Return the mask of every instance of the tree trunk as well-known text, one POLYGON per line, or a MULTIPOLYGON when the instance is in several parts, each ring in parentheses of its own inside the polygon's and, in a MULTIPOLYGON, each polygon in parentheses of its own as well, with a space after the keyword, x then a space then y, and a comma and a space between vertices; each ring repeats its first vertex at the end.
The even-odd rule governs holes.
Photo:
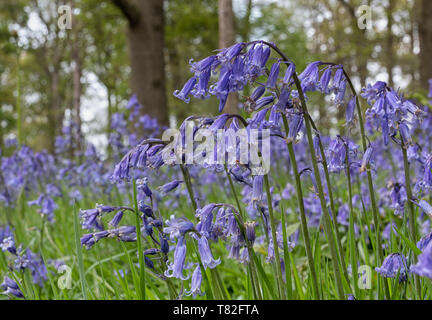
POLYGON ((253 5, 252 0, 248 0, 247 3, 246 12, 243 21, 243 31, 241 37, 242 35, 243 42, 248 42, 249 40, 250 33, 251 29, 251 22, 250 20, 252 11, 252 7, 253 5))
MULTIPOLYGON (((219 0, 218 16, 219 20, 219 47, 222 48, 229 47, 235 43, 235 28, 234 15, 232 7, 232 0, 219 0)), ((236 91, 229 94, 225 107, 223 111, 226 113, 239 113, 238 106, 239 100, 236 91)))
POLYGON ((432 0, 421 0, 420 20, 418 24, 419 29, 420 51, 420 77, 421 85, 424 89, 428 90, 428 80, 432 78, 432 58, 431 60, 432 52, 432 18, 431 20, 432 12, 432 0))
MULTIPOLYGON (((108 110, 107 117, 107 125, 106 130, 107 128, 107 141, 109 141, 110 135, 111 135, 112 125, 113 106, 112 105, 112 91, 110 87, 106 85, 107 93, 108 110)), ((107 153, 108 159, 111 159, 112 151, 112 147, 108 142, 107 146, 107 153)))
POLYGON ((127 33, 128 39, 129 53, 131 64, 131 86, 139 101, 143 106, 143 113, 158 118, 159 124, 168 125, 168 114, 165 87, 164 39, 164 23, 163 0, 114 0, 114 4, 116 4, 128 20, 129 24, 127 33))
POLYGON ((50 74, 50 78, 51 90, 49 108, 50 109, 47 116, 48 124, 49 143, 48 150, 51 154, 54 154, 55 148, 55 138, 59 131, 58 129, 62 127, 62 123, 59 123, 59 113, 62 113, 59 109, 59 102, 60 100, 58 91, 59 89, 59 77, 58 70, 54 69, 50 74))
POLYGON ((77 28, 74 37, 72 51, 72 61, 74 62, 73 81, 73 87, 72 106, 77 130, 76 135, 76 144, 77 150, 73 150, 80 154, 81 151, 83 138, 82 133, 82 123, 80 111, 80 107, 82 90, 81 78, 82 74, 82 64, 80 52, 79 37, 77 28))
POLYGON ((385 63, 388 76, 388 85, 393 88, 393 68, 395 64, 394 57, 394 53, 393 49, 394 39, 392 30, 393 22, 393 18, 394 4, 395 6, 394 0, 390 0, 387 9, 386 7, 387 23, 386 48, 386 56, 385 63))

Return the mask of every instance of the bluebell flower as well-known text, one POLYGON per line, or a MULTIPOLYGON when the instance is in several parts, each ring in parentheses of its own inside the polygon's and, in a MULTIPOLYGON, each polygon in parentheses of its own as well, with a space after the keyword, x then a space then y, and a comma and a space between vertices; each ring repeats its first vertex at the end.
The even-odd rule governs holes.
POLYGON ((136 181, 137 189, 141 191, 148 197, 152 197, 152 192, 151 190, 148 186, 147 182, 147 178, 143 179, 137 179, 136 181))
POLYGON ((350 100, 347 105, 346 112, 346 120, 347 124, 351 124, 353 122, 354 118, 354 114, 356 106, 356 96, 353 96, 350 100))
POLYGON ((417 242, 417 247, 421 250, 423 251, 431 242, 432 238, 432 232, 430 232, 423 237, 417 242))
POLYGON ((238 56, 245 46, 245 42, 241 42, 235 44, 230 47, 221 50, 217 55, 219 61, 223 64, 225 64, 229 62, 233 59, 238 56))
POLYGON ((161 234, 160 233, 160 238, 159 236, 160 242, 161 252, 165 254, 167 254, 169 251, 169 244, 165 236, 161 234))
POLYGON ((202 276, 201 269, 199 265, 197 265, 192 275, 191 283, 191 287, 189 291, 187 290, 185 290, 186 295, 188 296, 192 295, 195 299, 197 295, 203 295, 202 290, 201 292, 202 276))
POLYGON ((295 113, 291 117, 289 123, 289 128, 288 141, 291 142, 295 142, 297 139, 298 134, 299 134, 303 127, 304 121, 303 116, 300 114, 295 113))
MULTIPOLYGON (((264 94, 265 90, 266 90, 264 86, 258 86, 252 93, 248 100, 249 101, 255 102, 264 94)), ((254 107, 252 107, 252 109, 257 109, 254 107)))
POLYGON ((126 106, 126 109, 129 110, 133 109, 134 108, 138 105, 139 105, 139 102, 137 97, 136 94, 133 94, 129 100, 126 106))
POLYGON ((29 201, 28 204, 30 206, 36 205, 40 207, 41 208, 37 211, 42 215, 47 217, 48 221, 52 223, 54 220, 54 212, 58 207, 52 198, 47 195, 43 194, 41 194, 38 199, 33 201, 29 201))
POLYGON ((145 265, 150 269, 154 269, 154 264, 152 260, 146 256, 144 256, 145 265))
POLYGON ((121 227, 114 229, 108 230, 109 234, 109 237, 117 237, 120 241, 131 242, 136 241, 136 227, 134 226, 121 226, 121 227))
POLYGON ((403 120, 399 125, 399 130, 404 146, 408 146, 413 145, 413 142, 410 134, 410 130, 406 123, 403 120))
POLYGON ((273 89, 277 86, 276 85, 278 78, 280 69, 280 65, 281 61, 279 58, 278 61, 271 66, 270 72, 267 80, 266 87, 269 88, 273 89))
POLYGON ((155 248, 149 248, 151 249, 147 249, 142 253, 145 255, 155 255, 159 253, 160 251, 159 249, 155 248))
POLYGON ((177 242, 177 245, 175 249, 174 254, 173 262, 171 263, 167 262, 167 270, 163 273, 167 277, 172 277, 177 278, 182 280, 186 280, 190 277, 188 276, 184 276, 183 274, 183 270, 185 265, 186 251, 186 246, 184 243, 184 238, 180 237, 177 242))
POLYGON ((229 114, 223 114, 217 117, 216 117, 215 121, 210 125, 208 129, 212 131, 215 131, 224 128, 226 123, 227 122, 229 118, 229 114))
POLYGON ((303 90, 303 91, 307 91, 314 90, 319 84, 319 66, 322 64, 321 61, 316 61, 311 63, 305 68, 305 69, 298 77, 301 83, 303 90))
POLYGON ((369 164, 373 153, 373 147, 370 145, 369 145, 366 150, 363 156, 362 162, 361 163, 360 172, 364 172, 369 164))
POLYGON ((422 186, 428 189, 432 189, 432 153, 426 157, 426 160, 424 166, 424 170, 422 180, 421 182, 422 186))
POLYGON ((94 229, 102 230, 103 228, 101 224, 98 220, 99 216, 100 218, 101 211, 96 208, 94 209, 80 210, 79 217, 81 220, 81 224, 83 229, 93 230, 94 229))
POLYGON ((264 179, 262 175, 257 175, 253 177, 253 184, 251 201, 254 203, 255 202, 259 202, 262 200, 263 194, 263 179, 264 179))
POLYGON ((377 81, 374 85, 367 84, 367 86, 366 87, 362 89, 362 93, 361 96, 365 99, 367 99, 367 102, 370 106, 372 103, 372 101, 376 100, 378 97, 384 94, 386 89, 387 85, 385 82, 381 81, 377 81))
POLYGON ((138 207, 139 211, 140 211, 147 217, 153 217, 153 209, 148 205, 143 202, 142 200, 138 202, 138 207))
POLYGON ((252 222, 246 222, 245 225, 245 230, 247 239, 250 243, 252 245, 254 244, 256 237, 255 229, 256 225, 256 222, 254 221, 252 222))
POLYGON ((381 276, 388 278, 395 278, 399 273, 399 282, 406 281, 407 279, 407 273, 408 271, 406 257, 402 254, 396 253, 392 253, 385 258, 383 262, 381 267, 374 268, 381 276))
POLYGON ((327 150, 328 156, 327 154, 328 167, 329 171, 335 173, 339 172, 345 168, 346 157, 346 153, 347 149, 344 142, 339 138, 335 138, 337 139, 332 140, 327 150))
POLYGON ((294 63, 290 63, 284 75, 283 81, 282 82, 284 86, 288 85, 291 83, 294 72, 295 74, 296 67, 294 63))
POLYGON ((248 81, 247 75, 245 71, 245 60, 242 56, 238 56, 234 61, 232 65, 232 71, 229 80, 229 91, 232 92, 243 90, 248 81))
POLYGON ((46 187, 46 193, 52 196, 53 197, 60 197, 62 196, 62 192, 61 192, 60 188, 53 184, 47 184, 46 187))
POLYGON ((17 250, 16 249, 14 238, 13 236, 9 236, 2 239, 2 240, 0 243, 0 247, 2 251, 7 251, 13 254, 16 254, 17 250))
POLYGON ((203 236, 201 236, 198 240, 198 249, 201 259, 203 266, 204 264, 204 269, 208 267, 212 269, 216 267, 217 265, 221 263, 220 257, 216 260, 213 258, 207 238, 203 236))
POLYGON ((336 93, 335 101, 336 105, 342 105, 343 103, 346 91, 346 80, 343 80, 336 93))
POLYGON ((108 224, 113 227, 117 227, 120 222, 122 219, 124 214, 124 210, 120 210, 115 214, 113 218, 108 224))
POLYGON ((197 62, 195 62, 192 58, 189 62, 189 63, 191 67, 191 72, 197 74, 195 75, 199 75, 204 72, 205 72, 209 69, 211 69, 214 64, 217 63, 217 58, 216 54, 211 56, 207 57, 197 62))
MULTIPOLYGON (((196 98, 202 99, 206 99, 210 97, 209 93, 208 92, 208 85, 210 80, 211 74, 211 68, 209 68, 202 72, 201 72, 198 78, 198 83, 195 88, 191 90, 192 95, 196 98)), ((188 101, 191 99, 187 97, 188 101)))
POLYGON ((280 111, 288 111, 286 110, 292 108, 292 101, 290 98, 291 92, 289 88, 283 87, 281 90, 281 92, 278 100, 276 104, 277 110, 280 111))
POLYGON ((8 295, 12 295, 18 298, 24 298, 24 296, 19 287, 17 283, 12 279, 7 276, 5 276, 3 281, 0 285, 0 287, 3 291, 3 294, 8 295))
POLYGON ((392 187, 390 196, 391 200, 390 208, 394 209, 395 210, 394 215, 399 215, 403 214, 407 197, 405 187, 398 183, 394 183, 390 186, 392 187))
POLYGON ((95 237, 94 239, 93 234, 89 233, 91 234, 86 234, 81 237, 80 240, 81 246, 86 247, 88 249, 90 249, 96 242, 95 237))
POLYGON ((329 93, 329 84, 331 79, 332 73, 332 68, 328 67, 323 72, 319 81, 319 88, 322 93, 327 94, 329 93))
POLYGON ((2 251, 6 251, 6 250, 13 254, 16 254, 16 250, 14 236, 8 225, 7 226, 1 227, 0 228, 0 247, 2 251))
POLYGON ((410 270, 412 272, 422 277, 427 277, 431 279, 432 279, 432 245, 430 242, 423 250, 423 251, 418 257, 418 261, 415 265, 411 265, 410 270))
POLYGON ((69 193, 68 195, 71 200, 70 203, 72 204, 77 201, 79 201, 83 199, 83 197, 81 193, 78 189, 75 189, 70 192, 69 193))
POLYGON ((428 202, 424 200, 421 200, 418 202, 413 201, 422 211, 430 217, 432 217, 432 207, 428 202))
POLYGON ((263 69, 269 58, 271 53, 271 49, 266 46, 264 46, 260 43, 258 43, 249 51, 251 55, 249 59, 251 64, 251 68, 250 72, 251 76, 251 80, 253 80, 264 72, 263 69))
POLYGON ((163 229, 164 233, 169 235, 171 241, 174 241, 175 238, 178 238, 183 237, 186 232, 194 230, 194 224, 185 218, 174 218, 174 216, 171 216, 171 219, 166 221, 166 225, 168 226, 163 229))
POLYGON ((196 77, 193 77, 189 79, 184 86, 181 91, 177 90, 174 91, 174 96, 175 96, 180 99, 187 103, 189 103, 190 99, 188 96, 194 88, 194 87, 196 83, 196 77))
POLYGON ((336 91, 337 92, 342 84, 344 77, 343 69, 340 65, 338 68, 334 68, 336 69, 335 74, 333 80, 332 86, 332 90, 336 91))
POLYGON ((196 216, 199 217, 200 221, 197 225, 196 229, 201 234, 205 236, 209 236, 212 230, 213 224, 213 214, 212 212, 215 207, 214 205, 207 205, 202 209, 198 209, 197 212, 196 216))
POLYGON ((23 272, 25 269, 29 269, 31 273, 32 277, 34 283, 42 287, 44 282, 48 279, 47 276, 47 270, 44 262, 39 255, 37 255, 28 248, 26 250, 18 253, 15 260, 15 268, 23 272))
POLYGON ((174 180, 160 187, 159 189, 165 194, 177 188, 183 181, 179 180, 174 180))

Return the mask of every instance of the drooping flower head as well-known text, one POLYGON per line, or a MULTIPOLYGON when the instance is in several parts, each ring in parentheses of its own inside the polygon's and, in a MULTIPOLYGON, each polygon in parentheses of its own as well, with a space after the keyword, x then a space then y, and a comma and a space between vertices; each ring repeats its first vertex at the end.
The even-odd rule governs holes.
POLYGON ((385 258, 383 262, 381 267, 377 267, 375 270, 382 276, 388 278, 395 278, 398 274, 400 283, 407 280, 407 271, 408 273, 407 263, 406 259, 404 255, 399 253, 392 253, 385 258))

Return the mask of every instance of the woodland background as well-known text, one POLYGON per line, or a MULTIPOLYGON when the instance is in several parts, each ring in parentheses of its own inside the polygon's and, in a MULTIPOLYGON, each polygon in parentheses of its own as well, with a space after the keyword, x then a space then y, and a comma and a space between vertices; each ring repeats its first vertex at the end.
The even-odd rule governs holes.
MULTIPOLYGON (((172 96, 173 91, 181 88, 190 76, 188 61, 202 59, 215 49, 229 46, 235 42, 263 39, 275 42, 296 64, 299 70, 313 60, 331 61, 343 64, 354 77, 356 89, 376 80, 386 80, 390 86, 406 92, 416 92, 412 98, 426 97, 432 72, 432 0, 370 0, 366 1, 330 0, 187 0, 114 0, 110 1, 88 0, 22 0, 12 1, 0 0, 0 148, 4 151, 10 140, 15 138, 39 151, 45 148, 52 153, 55 149, 55 139, 70 122, 75 123, 76 148, 82 148, 82 141, 89 140, 105 151, 111 124, 111 114, 123 111, 131 94, 136 93, 145 113, 157 118, 160 124, 175 126, 190 114, 216 114, 218 102, 214 97, 207 100, 193 100, 188 105, 172 96), (69 5, 73 10, 72 29, 62 30, 58 26, 58 8, 62 5, 69 5), (358 7, 365 4, 371 7, 373 28, 363 29, 358 28, 358 7), (21 110, 22 136, 17 136, 18 106, 21 110)), ((345 111, 327 107, 317 97, 314 117, 321 128, 342 125, 345 111)), ((224 112, 239 112, 238 105, 243 96, 232 96, 224 112)))

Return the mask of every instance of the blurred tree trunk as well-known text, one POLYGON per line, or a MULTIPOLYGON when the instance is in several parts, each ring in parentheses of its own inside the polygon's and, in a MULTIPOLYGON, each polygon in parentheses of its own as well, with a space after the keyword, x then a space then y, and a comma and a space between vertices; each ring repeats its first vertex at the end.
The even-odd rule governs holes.
POLYGON ((59 108, 59 103, 60 99, 58 91, 59 91, 59 72, 56 67, 49 75, 50 77, 50 91, 51 89, 50 98, 50 103, 48 106, 49 110, 47 115, 48 125, 49 142, 48 151, 53 154, 55 150, 55 138, 58 134, 61 129, 62 123, 58 122, 59 118, 58 114, 60 113, 59 108))
POLYGON ((388 7, 386 8, 387 24, 386 47, 386 55, 385 64, 388 76, 388 85, 393 88, 393 68, 395 65, 393 47, 394 42, 394 38, 392 30, 393 24, 393 13, 395 4, 395 0, 389 0, 388 7))
MULTIPOLYGON (((416 23, 418 20, 417 16, 418 14, 417 6, 418 0, 415 0, 411 9, 409 12, 410 16, 409 37, 410 35, 410 46, 409 48, 411 53, 414 54, 415 42, 415 33, 416 23)), ((413 83, 417 83, 418 79, 417 74, 417 70, 416 66, 414 63, 410 64, 409 65, 409 70, 412 80, 413 83)))
MULTIPOLYGON (((180 59, 177 47, 175 43, 173 43, 171 48, 168 48, 169 69, 171 76, 171 88, 181 88, 185 81, 182 77, 182 72, 184 71, 181 67, 180 59)), ((181 122, 188 116, 186 108, 178 108, 175 112, 176 119, 181 122)))
POLYGON ((252 0, 248 0, 247 3, 246 11, 245 15, 243 19, 243 28, 241 36, 242 36, 242 41, 244 42, 248 42, 249 40, 251 28, 251 21, 250 21, 252 10, 253 3, 252 0))
POLYGON ((121 11, 128 21, 129 26, 127 32, 130 58, 131 62, 131 86, 133 91, 137 96, 139 101, 143 106, 143 112, 157 118, 160 124, 168 125, 168 113, 166 100, 165 83, 164 40, 164 23, 163 0, 113 0, 113 2, 121 11))
MULTIPOLYGON (((232 7, 232 0, 219 0, 218 14, 219 20, 219 47, 222 48, 229 47, 235 43, 235 26, 234 15, 232 7)), ((237 92, 231 92, 228 97, 225 107, 223 111, 226 113, 239 113, 238 106, 239 101, 237 92)))
MULTIPOLYGON (((357 53, 356 58, 356 64, 358 69, 358 73, 361 86, 363 88, 366 84, 366 80, 368 75, 368 71, 367 67, 368 63, 368 58, 370 55, 370 46, 369 41, 366 35, 366 29, 360 29, 357 24, 356 7, 347 1, 343 0, 339 0, 339 2, 348 12, 351 18, 351 24, 355 34, 355 36, 358 42, 363 44, 361 51, 357 53)), ((368 1, 367 4, 370 5, 370 1, 368 1)))
POLYGON ((75 120, 77 130, 76 135, 76 144, 77 150, 73 150, 72 152, 77 151, 79 155, 82 148, 83 135, 82 137, 82 123, 80 109, 81 104, 82 86, 81 82, 82 70, 82 62, 80 42, 79 38, 80 28, 77 22, 74 25, 74 30, 72 48, 72 59, 74 67, 73 74, 73 82, 72 105, 73 113, 75 120))
POLYGON ((428 80, 432 78, 432 18, 432 0, 421 0, 421 7, 418 26, 419 28, 420 52, 420 77, 421 85, 424 89, 428 90, 428 80))

